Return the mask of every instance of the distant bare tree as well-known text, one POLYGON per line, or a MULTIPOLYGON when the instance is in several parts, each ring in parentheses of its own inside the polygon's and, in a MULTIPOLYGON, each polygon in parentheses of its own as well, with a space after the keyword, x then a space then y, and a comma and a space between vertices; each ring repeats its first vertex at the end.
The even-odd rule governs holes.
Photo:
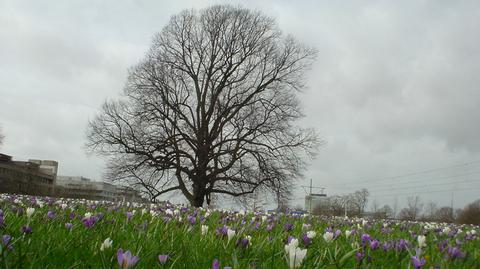
POLYGON ((409 196, 407 199, 407 208, 402 209, 399 214, 399 218, 401 219, 408 220, 416 220, 419 216, 422 210, 423 206, 423 204, 419 196, 409 196))
POLYGON ((449 207, 442 207, 436 211, 434 220, 439 222, 452 223, 455 221, 453 208, 449 207))
POLYGON ((478 200, 468 205, 461 211, 459 213, 458 217, 457 222, 461 224, 467 224, 480 225, 480 200, 478 200))
POLYGON ((356 215, 359 215, 363 213, 368 203, 368 198, 369 194, 368 190, 364 188, 364 189, 359 190, 352 194, 350 199, 349 200, 349 204, 353 206, 355 210, 356 215))
POLYGON ((198 11, 188 10, 172 17, 170 21, 154 39, 152 47, 143 61, 130 71, 123 96, 118 100, 105 102, 99 115, 89 123, 87 134, 87 146, 91 151, 109 157, 110 176, 142 187, 152 200, 165 193, 179 190, 193 206, 203 206, 205 199, 209 204, 212 194, 240 196, 259 191, 277 192, 287 190, 294 179, 299 177, 304 166, 304 160, 313 156, 319 143, 314 130, 300 128, 294 124, 302 115, 297 94, 305 85, 304 74, 313 61, 316 51, 300 44, 291 37, 282 35, 273 19, 246 9, 224 5, 218 5, 198 11))
POLYGON ((431 201, 427 203, 425 207, 424 219, 428 221, 433 221, 436 219, 436 215, 438 208, 437 204, 434 202, 431 201))
POLYGON ((371 209, 372 212, 375 213, 379 211, 379 204, 375 198, 372 202, 371 209))
POLYGON ((378 210, 383 213, 386 219, 387 218, 393 218, 394 216, 392 208, 388 205, 384 205, 383 207, 378 210))

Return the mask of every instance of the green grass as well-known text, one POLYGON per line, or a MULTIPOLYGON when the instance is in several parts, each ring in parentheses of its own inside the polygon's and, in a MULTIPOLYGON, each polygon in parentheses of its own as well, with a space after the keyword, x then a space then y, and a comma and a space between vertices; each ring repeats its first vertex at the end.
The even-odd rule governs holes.
POLYGON ((299 247, 308 251, 301 268, 414 268, 411 259, 418 245, 416 234, 426 234, 427 246, 423 248, 421 257, 426 259, 425 269, 435 265, 441 268, 480 268, 480 242, 478 234, 471 240, 466 240, 466 232, 473 230, 479 233, 478 227, 448 225, 453 231, 462 230, 453 236, 439 232, 447 224, 436 224, 431 228, 425 229, 425 224, 387 221, 371 221, 363 227, 361 219, 326 218, 282 215, 273 216, 274 229, 267 231, 268 220, 262 221, 263 214, 248 213, 244 215, 231 212, 210 211, 202 224, 199 218, 205 215, 206 210, 190 208, 171 217, 165 213, 165 207, 161 205, 130 205, 100 204, 94 209, 89 208, 89 203, 83 201, 61 200, 51 205, 46 204, 41 208, 32 204, 29 197, 18 197, 18 202, 12 202, 12 196, 4 195, 0 197, 0 208, 3 212, 4 223, 0 230, 0 235, 10 235, 14 238, 8 245, 0 244, 0 268, 119 268, 116 255, 118 249, 128 250, 141 259, 134 268, 211 268, 213 259, 219 259, 222 268, 227 265, 236 268, 289 268, 284 248, 289 236, 299 238, 299 247), (398 243, 401 238, 409 241, 408 248, 397 252, 394 248, 384 251, 381 246, 386 242, 398 243), (84 225, 82 218, 86 212, 104 215, 93 227, 89 228, 84 225), (308 246, 303 243, 302 236, 307 232, 303 228, 303 223, 309 223, 317 235, 308 246), (322 236, 328 227, 342 232, 333 242, 326 242, 322 236), (219 235, 216 230, 225 225, 236 231, 236 235, 229 243, 227 236, 219 235), (369 241, 362 245, 361 234, 367 234, 381 242, 377 249, 371 249, 369 241), (454 259, 448 252, 448 246, 452 247, 458 244, 465 256, 454 259), (19 207, 23 209, 35 206, 35 212, 30 220, 26 215, 18 212, 19 207), (107 237, 113 240, 112 247, 100 252, 100 246, 107 237), (237 240, 251 235, 250 244, 246 247, 237 244, 237 240), (168 254, 170 259, 162 266, 157 257, 161 254, 168 254), (27 224, 34 232, 23 235, 22 228, 27 224), (196 223, 192 225, 187 219, 197 211, 196 223), (201 235, 201 224, 210 228, 206 235, 201 235), (291 231, 285 231, 284 226, 287 222, 295 225, 291 231), (345 235, 345 230, 357 230, 348 239, 345 235), (56 213, 55 218, 49 219, 46 214, 50 210, 56 213), (446 247, 442 252, 438 244, 446 240, 446 247), (74 225, 71 231, 65 228, 67 221, 74 225), (125 213, 136 211, 130 221, 125 213), (381 231, 385 222, 390 231, 381 231), (363 253, 364 259, 357 259, 357 253, 363 253), (150 210, 159 211, 157 216, 150 214, 150 210), (64 210, 59 205, 63 203, 69 204, 64 210), (69 216, 72 212, 76 215, 72 221, 69 216), (148 212, 141 214, 142 208, 146 208, 148 212))

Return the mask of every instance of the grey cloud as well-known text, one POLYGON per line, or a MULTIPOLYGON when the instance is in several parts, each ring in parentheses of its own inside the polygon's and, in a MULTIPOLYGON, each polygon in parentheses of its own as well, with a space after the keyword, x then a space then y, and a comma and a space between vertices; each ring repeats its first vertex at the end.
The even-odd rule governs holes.
MULTIPOLYGON (((480 64, 480 41, 478 36, 480 7, 477 1, 420 1, 372 2, 350 1, 230 1, 249 8, 258 9, 277 19, 281 29, 319 50, 318 60, 309 75, 308 87, 301 97, 306 117, 301 124, 316 128, 328 143, 310 165, 302 184, 313 178, 316 185, 326 186, 328 194, 340 193, 364 186, 374 189, 392 182, 362 183, 365 179, 380 178, 433 167, 438 167, 480 159, 479 121, 480 109, 480 64)), ((152 36, 166 24, 171 16, 186 8, 201 8, 218 1, 188 1, 168 2, 146 1, 125 2, 111 1, 58 1, 48 4, 32 1, 3 1, 0 5, 0 119, 6 138, 3 150, 20 158, 52 158, 60 160, 61 173, 80 174, 101 179, 103 162, 99 158, 86 156, 83 147, 85 125, 106 98, 115 98, 122 89, 129 68, 139 61, 149 47, 152 36)), ((478 197, 474 192, 462 192, 457 202, 460 206, 478 197)), ((426 197, 446 204, 445 192, 426 197)), ((296 195, 300 202, 304 191, 297 188, 296 195)), ((437 182, 427 178, 427 182, 437 182)))

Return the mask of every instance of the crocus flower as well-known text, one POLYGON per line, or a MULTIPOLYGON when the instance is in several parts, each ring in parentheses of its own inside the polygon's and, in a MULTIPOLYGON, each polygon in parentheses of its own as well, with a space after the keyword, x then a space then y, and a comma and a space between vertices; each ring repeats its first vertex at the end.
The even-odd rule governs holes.
POLYGON ((73 228, 73 224, 71 223, 65 223, 65 227, 67 230, 71 230, 73 228))
POLYGON ((162 265, 166 263, 169 257, 169 255, 167 254, 162 254, 158 256, 158 261, 159 259, 160 264, 162 264, 162 265))
POLYGON ((290 223, 286 223, 284 226, 284 230, 287 231, 291 231, 293 229, 294 225, 290 223))
POLYGON ((334 234, 332 232, 328 232, 327 230, 323 236, 324 240, 328 243, 332 241, 334 238, 334 234))
POLYGON ((28 226, 24 226, 21 228, 21 232, 25 234, 29 234, 32 233, 32 228, 28 226))
POLYGON ((307 253, 307 249, 303 249, 298 248, 298 240, 296 239, 292 239, 290 243, 287 245, 285 245, 285 249, 287 256, 289 267, 291 269, 299 268, 307 253))
POLYGON ((361 252, 357 252, 355 256, 357 261, 357 262, 361 262, 365 255, 365 254, 361 252))
POLYGON ((55 212, 51 211, 48 211, 47 213, 47 217, 50 219, 54 219, 55 217, 55 212))
POLYGON ((370 247, 373 251, 374 250, 378 248, 380 243, 377 239, 374 239, 370 241, 370 247))
POLYGON ((220 264, 218 260, 219 259, 214 259, 212 263, 212 269, 220 269, 220 264))
POLYGON ((120 268, 125 269, 131 268, 131 267, 135 266, 139 259, 140 258, 136 256, 132 256, 131 252, 129 251, 123 252, 123 249, 119 248, 117 252, 117 260, 120 267, 120 268))
POLYGON ((228 242, 234 237, 236 233, 235 230, 232 230, 228 228, 227 232, 228 242))
POLYGON ((417 237, 418 245, 420 248, 425 247, 426 247, 426 237, 424 235, 420 235, 417 237))
POLYGON ((35 209, 33 208, 27 208, 26 210, 26 214, 29 219, 31 216, 32 216, 35 211, 35 209))
POLYGON ((303 240, 303 244, 306 246, 308 246, 312 243, 312 239, 307 236, 309 235, 303 235, 302 240, 303 240))
POLYGON ((461 250, 459 247, 448 247, 447 253, 452 260, 454 259, 461 258, 465 257, 465 255, 461 250))
POLYGON ((348 239, 352 232, 350 230, 346 230, 345 233, 346 238, 348 239))
POLYGON ((362 234, 361 237, 362 243, 363 243, 367 242, 371 240, 371 238, 369 234, 362 234))
POLYGON ((92 228, 94 226, 98 219, 96 216, 91 216, 88 218, 83 218, 82 220, 85 226, 85 227, 90 228, 92 228))
POLYGON ((201 234, 203 235, 207 234, 208 230, 208 226, 204 225, 202 225, 201 228, 201 234))
POLYGON ((190 223, 192 225, 194 225, 196 222, 196 217, 192 216, 188 216, 187 219, 190 223))
POLYGON ((131 220, 134 215, 134 213, 132 212, 126 212, 126 216, 129 222, 131 220))
POLYGON ((316 232, 314 231, 308 231, 306 234, 307 237, 311 239, 312 239, 316 236, 316 232))
POLYGON ((106 249, 111 248, 113 242, 110 238, 106 238, 102 244, 101 243, 100 250, 103 251, 106 249))
POLYGON ((9 235, 3 235, 2 238, 2 243, 8 250, 12 250, 13 249, 13 245, 12 247, 11 242, 13 238, 13 237, 9 235))
POLYGON ((416 269, 418 269, 422 267, 426 264, 426 262, 425 258, 421 258, 420 256, 421 254, 421 250, 417 248, 416 255, 411 257, 411 260, 415 268, 416 269))

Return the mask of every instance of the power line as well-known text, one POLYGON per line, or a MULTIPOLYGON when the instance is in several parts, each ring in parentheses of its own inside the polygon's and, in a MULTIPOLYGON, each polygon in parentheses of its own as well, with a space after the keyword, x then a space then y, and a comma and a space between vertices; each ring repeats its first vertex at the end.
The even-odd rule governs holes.
POLYGON ((476 165, 480 165, 480 160, 476 160, 478 161, 467 162, 467 163, 458 164, 447 166, 430 169, 413 172, 408 173, 395 176, 384 177, 373 179, 368 180, 364 180, 358 181, 360 180, 349 181, 340 183, 328 184, 331 185, 339 185, 339 186, 347 184, 352 185, 358 184, 362 184, 365 182, 373 182, 387 180, 392 179, 396 179, 413 176, 439 171, 453 168, 467 166, 477 163, 479 163, 476 165))
MULTIPOLYGON (((429 193, 437 193, 448 192, 452 192, 452 191, 452 189, 448 189, 446 190, 434 190, 422 191, 418 191, 402 193, 392 193, 376 195, 373 197, 395 196, 412 195, 418 194, 429 193)), ((457 189, 453 190, 455 192, 469 191, 473 191, 480 190, 480 188, 466 188, 462 189, 457 189)))
MULTIPOLYGON (((371 186, 367 188, 370 192, 373 188, 374 191, 380 191, 376 189, 380 187, 380 190, 387 189, 387 190, 396 189, 403 189, 402 184, 418 183, 422 183, 423 184, 427 181, 440 180, 444 179, 448 179, 466 176, 480 174, 480 171, 475 171, 477 172, 456 175, 450 176, 441 177, 425 179, 417 179, 413 181, 402 182, 390 183, 378 184, 375 186, 371 186)), ((452 184, 461 183, 465 181, 453 181, 455 182, 451 182, 443 183, 445 182, 437 183, 429 183, 428 187, 429 186, 445 185, 452 184)), ((474 183, 479 182, 480 184, 480 180, 475 179, 471 179, 464 182, 470 182, 474 183)), ((354 189, 358 187, 354 187, 346 186, 342 188, 354 189)), ((415 187, 417 185, 412 185, 414 186, 404 187, 407 188, 415 187)), ((417 186, 420 187, 425 185, 420 185, 422 186, 417 186)))

